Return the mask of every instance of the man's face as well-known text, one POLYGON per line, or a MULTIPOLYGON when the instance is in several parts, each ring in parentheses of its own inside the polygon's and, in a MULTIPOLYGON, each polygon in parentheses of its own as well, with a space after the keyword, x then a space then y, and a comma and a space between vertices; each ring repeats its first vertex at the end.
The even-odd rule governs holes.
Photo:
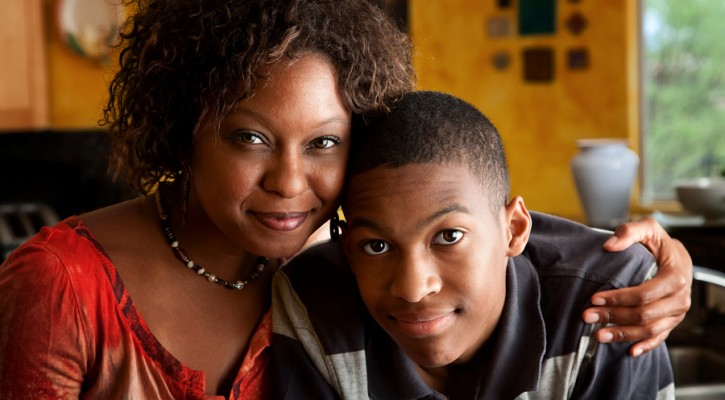
POLYGON ((372 316, 421 368, 435 368, 468 361, 491 335, 499 320, 505 297, 505 274, 511 238, 507 210, 502 204, 494 214, 487 195, 478 180, 464 166, 429 164, 415 164, 397 168, 379 168, 354 176, 350 183, 344 211, 349 226, 344 235, 345 247, 363 299, 372 316))

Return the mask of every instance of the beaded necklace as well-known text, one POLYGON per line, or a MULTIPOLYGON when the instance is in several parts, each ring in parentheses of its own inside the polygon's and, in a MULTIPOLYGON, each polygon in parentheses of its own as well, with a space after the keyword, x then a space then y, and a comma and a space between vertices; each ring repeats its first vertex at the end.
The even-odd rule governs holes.
POLYGON ((269 263, 269 258, 259 256, 254 271, 245 279, 232 282, 220 278, 209 272, 203 267, 189 258, 185 250, 179 247, 179 243, 171 229, 168 220, 168 216, 163 207, 160 191, 157 189, 155 199, 160 221, 161 228, 176 258, 180 260, 186 267, 192 270, 198 275, 204 278, 208 281, 222 286, 228 289, 241 290, 245 288, 250 282, 258 277, 269 263))

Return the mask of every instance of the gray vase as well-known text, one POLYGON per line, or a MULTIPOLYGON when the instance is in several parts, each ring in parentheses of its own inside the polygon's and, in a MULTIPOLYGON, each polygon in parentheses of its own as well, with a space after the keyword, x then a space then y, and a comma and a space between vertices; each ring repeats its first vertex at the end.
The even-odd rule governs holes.
POLYGON ((585 212, 588 225, 601 228, 610 229, 628 220, 631 190, 635 181, 639 159, 636 153, 629 149, 625 140, 611 139, 583 139, 576 141, 580 151, 571 161, 571 167, 579 197, 585 212))

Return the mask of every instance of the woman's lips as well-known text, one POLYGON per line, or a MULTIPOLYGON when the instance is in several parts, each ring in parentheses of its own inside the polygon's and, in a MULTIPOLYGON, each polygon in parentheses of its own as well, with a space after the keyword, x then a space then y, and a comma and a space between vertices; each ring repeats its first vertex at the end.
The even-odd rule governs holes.
POLYGON ((282 213, 266 213, 252 212, 252 213, 260 223, 270 229, 280 231, 291 231, 303 224, 307 217, 308 213, 306 212, 282 213))
POLYGON ((438 334, 449 328, 452 324, 454 320, 454 312, 450 312, 448 313, 440 314, 435 316, 417 317, 405 317, 401 318, 397 317, 393 317, 395 324, 402 333, 408 336, 419 338, 438 334))

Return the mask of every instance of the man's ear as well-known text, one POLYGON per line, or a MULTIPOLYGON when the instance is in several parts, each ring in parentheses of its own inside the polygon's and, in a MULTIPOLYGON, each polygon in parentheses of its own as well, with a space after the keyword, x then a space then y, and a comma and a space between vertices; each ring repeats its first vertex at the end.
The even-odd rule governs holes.
POLYGON ((528 241, 531 229, 532 223, 531 217, 527 209, 521 196, 515 196, 505 207, 506 229, 507 227, 508 249, 507 256, 513 257, 519 255, 524 249, 528 241))

